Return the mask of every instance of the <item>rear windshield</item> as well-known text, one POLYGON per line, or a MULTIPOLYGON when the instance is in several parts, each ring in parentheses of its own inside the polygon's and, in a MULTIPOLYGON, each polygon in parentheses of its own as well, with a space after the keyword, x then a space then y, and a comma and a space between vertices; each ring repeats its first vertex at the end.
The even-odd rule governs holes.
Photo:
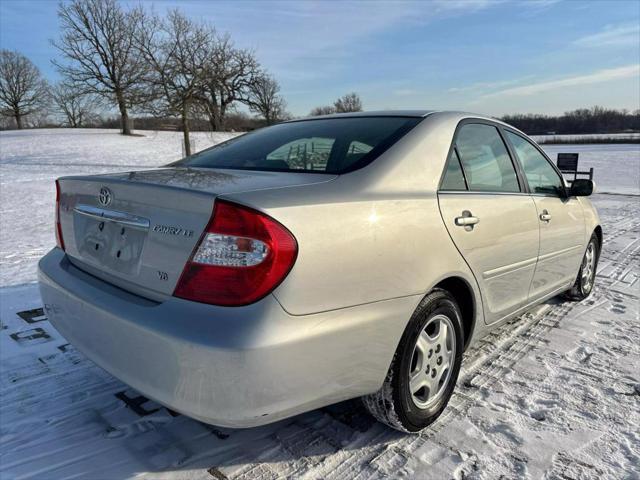
POLYGON ((341 174, 361 168, 374 160, 417 124, 423 118, 403 117, 353 117, 309 120, 281 124, 265 128, 237 137, 174 163, 173 166, 274 171, 286 171, 341 174))

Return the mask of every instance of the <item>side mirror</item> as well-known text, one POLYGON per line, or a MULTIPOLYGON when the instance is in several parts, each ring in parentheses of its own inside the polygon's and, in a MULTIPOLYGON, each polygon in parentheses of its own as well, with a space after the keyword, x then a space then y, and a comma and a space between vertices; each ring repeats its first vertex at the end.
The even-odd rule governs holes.
POLYGON ((571 185, 570 192, 570 196, 589 196, 593 193, 595 186, 593 181, 588 179, 575 179, 571 185))

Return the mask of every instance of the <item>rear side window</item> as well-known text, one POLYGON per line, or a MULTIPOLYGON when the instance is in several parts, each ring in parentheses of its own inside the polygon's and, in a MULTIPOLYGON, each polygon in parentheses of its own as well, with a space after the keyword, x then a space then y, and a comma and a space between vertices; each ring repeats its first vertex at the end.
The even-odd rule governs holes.
POLYGON ((440 189, 446 191, 463 191, 467 189, 459 158, 455 149, 453 149, 447 163, 447 167, 445 171, 440 189))
POLYGON ((537 148, 524 138, 514 133, 507 131, 506 134, 513 147, 520 162, 530 188, 531 192, 544 194, 561 195, 564 190, 564 186, 561 178, 554 168, 543 155, 539 152, 537 148))
POLYGON ((501 192, 520 192, 519 185, 516 172, 506 147, 496 127, 484 124, 465 124, 458 131, 456 142, 456 146, 465 175, 469 190, 474 191, 501 192))
POLYGON ((285 123, 261 129, 235 138, 172 164, 172 166, 274 171, 286 171, 341 174, 361 168, 373 161, 421 121, 423 117, 363 117, 329 118, 285 123))

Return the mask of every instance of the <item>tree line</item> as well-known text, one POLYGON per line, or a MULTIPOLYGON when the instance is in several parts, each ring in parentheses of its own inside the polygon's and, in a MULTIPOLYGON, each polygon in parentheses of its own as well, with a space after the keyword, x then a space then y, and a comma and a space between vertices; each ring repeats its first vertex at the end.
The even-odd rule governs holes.
POLYGON ((610 109, 598 106, 590 108, 575 109, 558 116, 531 114, 524 114, 506 115, 500 119, 531 135, 554 134, 576 134, 636 132, 640 131, 640 110, 633 111, 610 109))

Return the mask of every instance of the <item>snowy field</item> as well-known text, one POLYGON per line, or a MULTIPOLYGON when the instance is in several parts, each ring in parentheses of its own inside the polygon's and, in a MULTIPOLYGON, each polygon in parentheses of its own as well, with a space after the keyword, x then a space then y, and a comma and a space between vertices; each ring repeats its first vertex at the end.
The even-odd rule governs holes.
POLYGON ((637 142, 640 138, 640 133, 615 133, 611 134, 557 134, 535 135, 530 136, 538 142, 560 141, 561 143, 570 142, 578 145, 581 142, 590 143, 594 140, 605 140, 613 139, 617 141, 631 140, 629 143, 637 142))
MULTIPOLYGON (((605 239, 595 292, 585 303, 569 303, 554 299, 496 330, 466 354, 457 389, 447 410, 432 428, 419 435, 403 435, 374 422, 354 401, 318 410, 267 426, 245 430, 216 429, 169 411, 140 396, 87 360, 61 337, 43 315, 35 280, 36 260, 53 245, 54 180, 57 176, 152 167, 181 157, 180 133, 144 132, 145 137, 124 138, 109 130, 0 132, 0 479, 55 478, 115 479, 136 477, 153 479, 320 478, 533 478, 562 479, 640 478, 640 172, 640 145, 568 145, 544 147, 554 159, 557 151, 580 152, 580 168, 594 166, 599 193, 592 198, 602 217, 605 239)), ((195 134, 197 150, 228 138, 229 134, 195 134)))
POLYGON ((558 153, 563 152, 579 153, 579 171, 588 171, 590 167, 594 167, 594 180, 596 184, 596 191, 600 193, 622 193, 636 195, 640 194, 640 144, 590 144, 586 145, 541 145, 545 151, 555 163, 558 153))

